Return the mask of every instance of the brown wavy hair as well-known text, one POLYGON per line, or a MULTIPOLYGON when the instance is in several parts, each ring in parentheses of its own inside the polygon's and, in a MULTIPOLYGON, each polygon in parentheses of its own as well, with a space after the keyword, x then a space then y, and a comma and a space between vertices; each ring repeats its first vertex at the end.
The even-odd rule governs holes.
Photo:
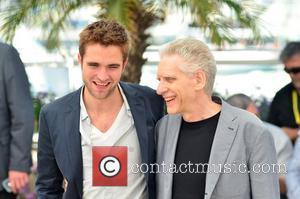
POLYGON ((79 52, 81 57, 83 57, 85 53, 86 45, 91 44, 98 43, 98 44, 106 46, 113 45, 121 47, 121 50, 123 55, 123 59, 124 61, 128 58, 129 50, 129 38, 126 29, 120 24, 114 20, 112 20, 102 19, 102 20, 94 22, 95 23, 90 24, 80 33, 79 38, 80 36, 79 45, 79 52))

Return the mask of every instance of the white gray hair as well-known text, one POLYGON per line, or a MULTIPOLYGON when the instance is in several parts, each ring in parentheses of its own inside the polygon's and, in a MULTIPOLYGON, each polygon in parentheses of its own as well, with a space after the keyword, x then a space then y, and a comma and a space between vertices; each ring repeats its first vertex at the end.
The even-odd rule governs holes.
POLYGON ((216 63, 214 58, 212 54, 207 45, 199 40, 192 38, 186 38, 182 39, 179 39, 172 42, 165 47, 160 53, 161 58, 166 55, 172 55, 176 54, 182 57, 186 63, 186 65, 179 68, 184 72, 189 73, 195 73, 199 68, 203 70, 206 76, 206 84, 204 88, 205 92, 209 95, 212 95, 214 82, 216 74, 216 63))

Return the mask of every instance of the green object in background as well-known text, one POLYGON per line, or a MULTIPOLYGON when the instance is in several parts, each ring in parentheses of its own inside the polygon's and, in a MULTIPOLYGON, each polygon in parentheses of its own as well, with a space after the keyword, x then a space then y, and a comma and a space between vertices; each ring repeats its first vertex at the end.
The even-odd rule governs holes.
POLYGON ((36 98, 33 99, 34 115, 35 120, 34 123, 34 132, 37 132, 39 127, 39 118, 40 112, 42 105, 42 103, 40 99, 36 98))

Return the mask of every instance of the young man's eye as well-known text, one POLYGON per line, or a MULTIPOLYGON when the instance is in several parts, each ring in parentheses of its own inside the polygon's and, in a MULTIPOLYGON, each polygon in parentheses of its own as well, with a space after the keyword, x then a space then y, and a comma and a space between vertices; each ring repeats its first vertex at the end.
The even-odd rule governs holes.
POLYGON ((111 65, 107 67, 110 69, 116 69, 120 67, 119 65, 111 65))
POLYGON ((87 65, 91 67, 97 67, 99 65, 95 63, 88 63, 87 65))

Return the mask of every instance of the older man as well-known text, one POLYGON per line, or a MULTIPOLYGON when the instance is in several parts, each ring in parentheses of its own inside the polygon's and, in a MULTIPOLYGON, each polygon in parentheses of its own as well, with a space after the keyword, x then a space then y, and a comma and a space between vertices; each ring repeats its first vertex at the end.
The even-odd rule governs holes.
POLYGON ((218 98, 212 98, 213 85, 216 73, 216 65, 212 54, 205 44, 195 39, 188 38, 175 41, 168 45, 161 53, 161 60, 158 67, 157 77, 159 81, 157 93, 163 97, 167 105, 168 115, 161 119, 157 125, 157 163, 164 166, 157 171, 156 182, 158 199, 191 199, 195 198, 216 199, 251 199, 279 199, 279 188, 277 171, 263 169, 263 165, 276 165, 276 156, 273 139, 261 121, 253 115, 240 109, 235 108, 218 98))

